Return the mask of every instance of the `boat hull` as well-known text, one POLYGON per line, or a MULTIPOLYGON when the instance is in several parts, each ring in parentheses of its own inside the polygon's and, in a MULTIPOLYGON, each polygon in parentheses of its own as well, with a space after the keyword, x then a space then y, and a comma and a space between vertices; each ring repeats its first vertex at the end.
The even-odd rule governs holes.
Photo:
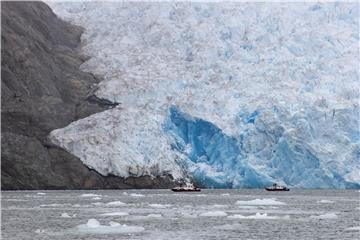
POLYGON ((202 190, 197 188, 195 189, 171 189, 172 191, 177 192, 199 192, 202 190))
POLYGON ((278 189, 264 188, 268 191, 289 191, 291 190, 287 188, 285 189, 278 189))

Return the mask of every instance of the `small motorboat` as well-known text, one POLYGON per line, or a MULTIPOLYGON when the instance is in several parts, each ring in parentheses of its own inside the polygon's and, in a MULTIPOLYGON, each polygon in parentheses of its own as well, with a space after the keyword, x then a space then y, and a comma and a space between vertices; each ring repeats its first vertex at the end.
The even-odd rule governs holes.
POLYGON ((197 187, 195 187, 192 183, 188 183, 184 186, 179 186, 171 189, 172 191, 177 192, 197 192, 201 191, 201 189, 197 187))
POLYGON ((290 191, 290 189, 284 186, 279 185, 275 183, 270 187, 269 187, 264 188, 268 191, 290 191))

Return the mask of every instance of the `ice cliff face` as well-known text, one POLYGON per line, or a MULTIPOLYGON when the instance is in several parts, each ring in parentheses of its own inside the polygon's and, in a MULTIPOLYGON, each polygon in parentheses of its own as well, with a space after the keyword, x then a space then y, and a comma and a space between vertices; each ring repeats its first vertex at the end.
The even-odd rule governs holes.
POLYGON ((82 69, 105 77, 98 87, 97 96, 118 103, 118 107, 75 122, 64 128, 52 132, 51 136, 54 142, 81 158, 84 163, 104 175, 113 174, 125 177, 131 176, 171 174, 176 178, 191 176, 202 185, 210 187, 260 187, 274 181, 300 187, 355 187, 360 185, 359 102, 359 50, 359 7, 357 3, 325 3, 321 4, 283 3, 260 4, 223 3, 51 3, 52 8, 60 16, 87 29, 83 35, 83 52, 92 57, 82 65, 82 69))

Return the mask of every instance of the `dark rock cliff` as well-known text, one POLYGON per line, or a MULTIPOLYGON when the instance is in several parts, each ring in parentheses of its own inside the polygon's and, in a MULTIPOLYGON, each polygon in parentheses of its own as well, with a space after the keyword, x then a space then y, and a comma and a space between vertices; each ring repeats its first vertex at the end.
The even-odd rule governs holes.
POLYGON ((49 132, 54 129, 61 128, 78 119, 106 109, 112 106, 91 94, 95 85, 98 81, 96 77, 88 73, 80 71, 79 67, 84 60, 84 56, 79 55, 78 50, 82 29, 60 20, 44 2, 1 2, 1 55, 2 59, 1 72, 1 142, 1 173, 2 189, 86 189, 109 188, 155 188, 168 187, 172 185, 171 177, 160 177, 154 179, 150 177, 132 178, 125 179, 113 176, 104 177, 94 171, 89 169, 76 157, 51 143, 48 139, 49 132))

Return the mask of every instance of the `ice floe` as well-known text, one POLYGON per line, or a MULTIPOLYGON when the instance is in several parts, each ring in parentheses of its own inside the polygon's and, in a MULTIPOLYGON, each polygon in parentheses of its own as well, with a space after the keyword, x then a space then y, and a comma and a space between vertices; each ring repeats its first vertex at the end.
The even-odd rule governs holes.
POLYGON ((101 200, 103 198, 99 197, 93 197, 92 200, 101 200))
POLYGON ((46 195, 46 193, 40 192, 38 192, 37 195, 46 195))
POLYGON ((147 217, 152 218, 160 218, 163 216, 160 214, 148 214, 147 217))
POLYGON ((81 197, 99 197, 102 195, 96 194, 91 193, 89 194, 82 194, 81 197))
POLYGON ((71 216, 67 213, 62 213, 61 216, 63 218, 71 218, 71 216))
POLYGON ((233 219, 261 219, 265 220, 270 219, 268 220, 277 219, 290 219, 290 216, 287 215, 283 216, 270 216, 266 214, 268 213, 257 213, 254 215, 245 216, 243 215, 237 214, 228 216, 228 218, 233 219))
POLYGON ((109 225, 101 225, 99 221, 95 219, 89 219, 87 223, 86 224, 82 224, 76 227, 77 232, 85 234, 124 234, 141 232, 145 230, 143 227, 137 226, 132 226, 122 225, 116 222, 110 222, 109 225))
POLYGON ((126 204, 126 203, 119 201, 114 201, 112 202, 106 203, 106 206, 125 206, 126 204))
POLYGON ((108 212, 110 213, 105 213, 99 215, 101 216, 126 216, 130 215, 126 212, 108 212))
POLYGON ((316 202, 319 203, 324 203, 329 204, 327 203, 331 204, 329 203, 334 203, 334 201, 328 200, 320 200, 316 202))
POLYGON ((36 229, 35 232, 36 233, 40 234, 45 232, 45 230, 43 229, 36 229))
POLYGON ((275 199, 270 198, 268 199, 258 199, 246 201, 237 201, 236 204, 241 205, 286 205, 286 203, 275 200, 275 199))
POLYGON ((350 227, 344 230, 349 231, 360 231, 360 226, 355 226, 357 227, 350 227))
POLYGON ((228 215, 226 212, 222 211, 212 211, 208 212, 202 213, 198 216, 205 217, 224 217, 228 215))
POLYGON ((170 204, 149 204, 150 207, 157 208, 167 208, 173 206, 170 204))
POLYGON ((144 195, 143 194, 131 193, 130 196, 135 197, 144 197, 144 195))

